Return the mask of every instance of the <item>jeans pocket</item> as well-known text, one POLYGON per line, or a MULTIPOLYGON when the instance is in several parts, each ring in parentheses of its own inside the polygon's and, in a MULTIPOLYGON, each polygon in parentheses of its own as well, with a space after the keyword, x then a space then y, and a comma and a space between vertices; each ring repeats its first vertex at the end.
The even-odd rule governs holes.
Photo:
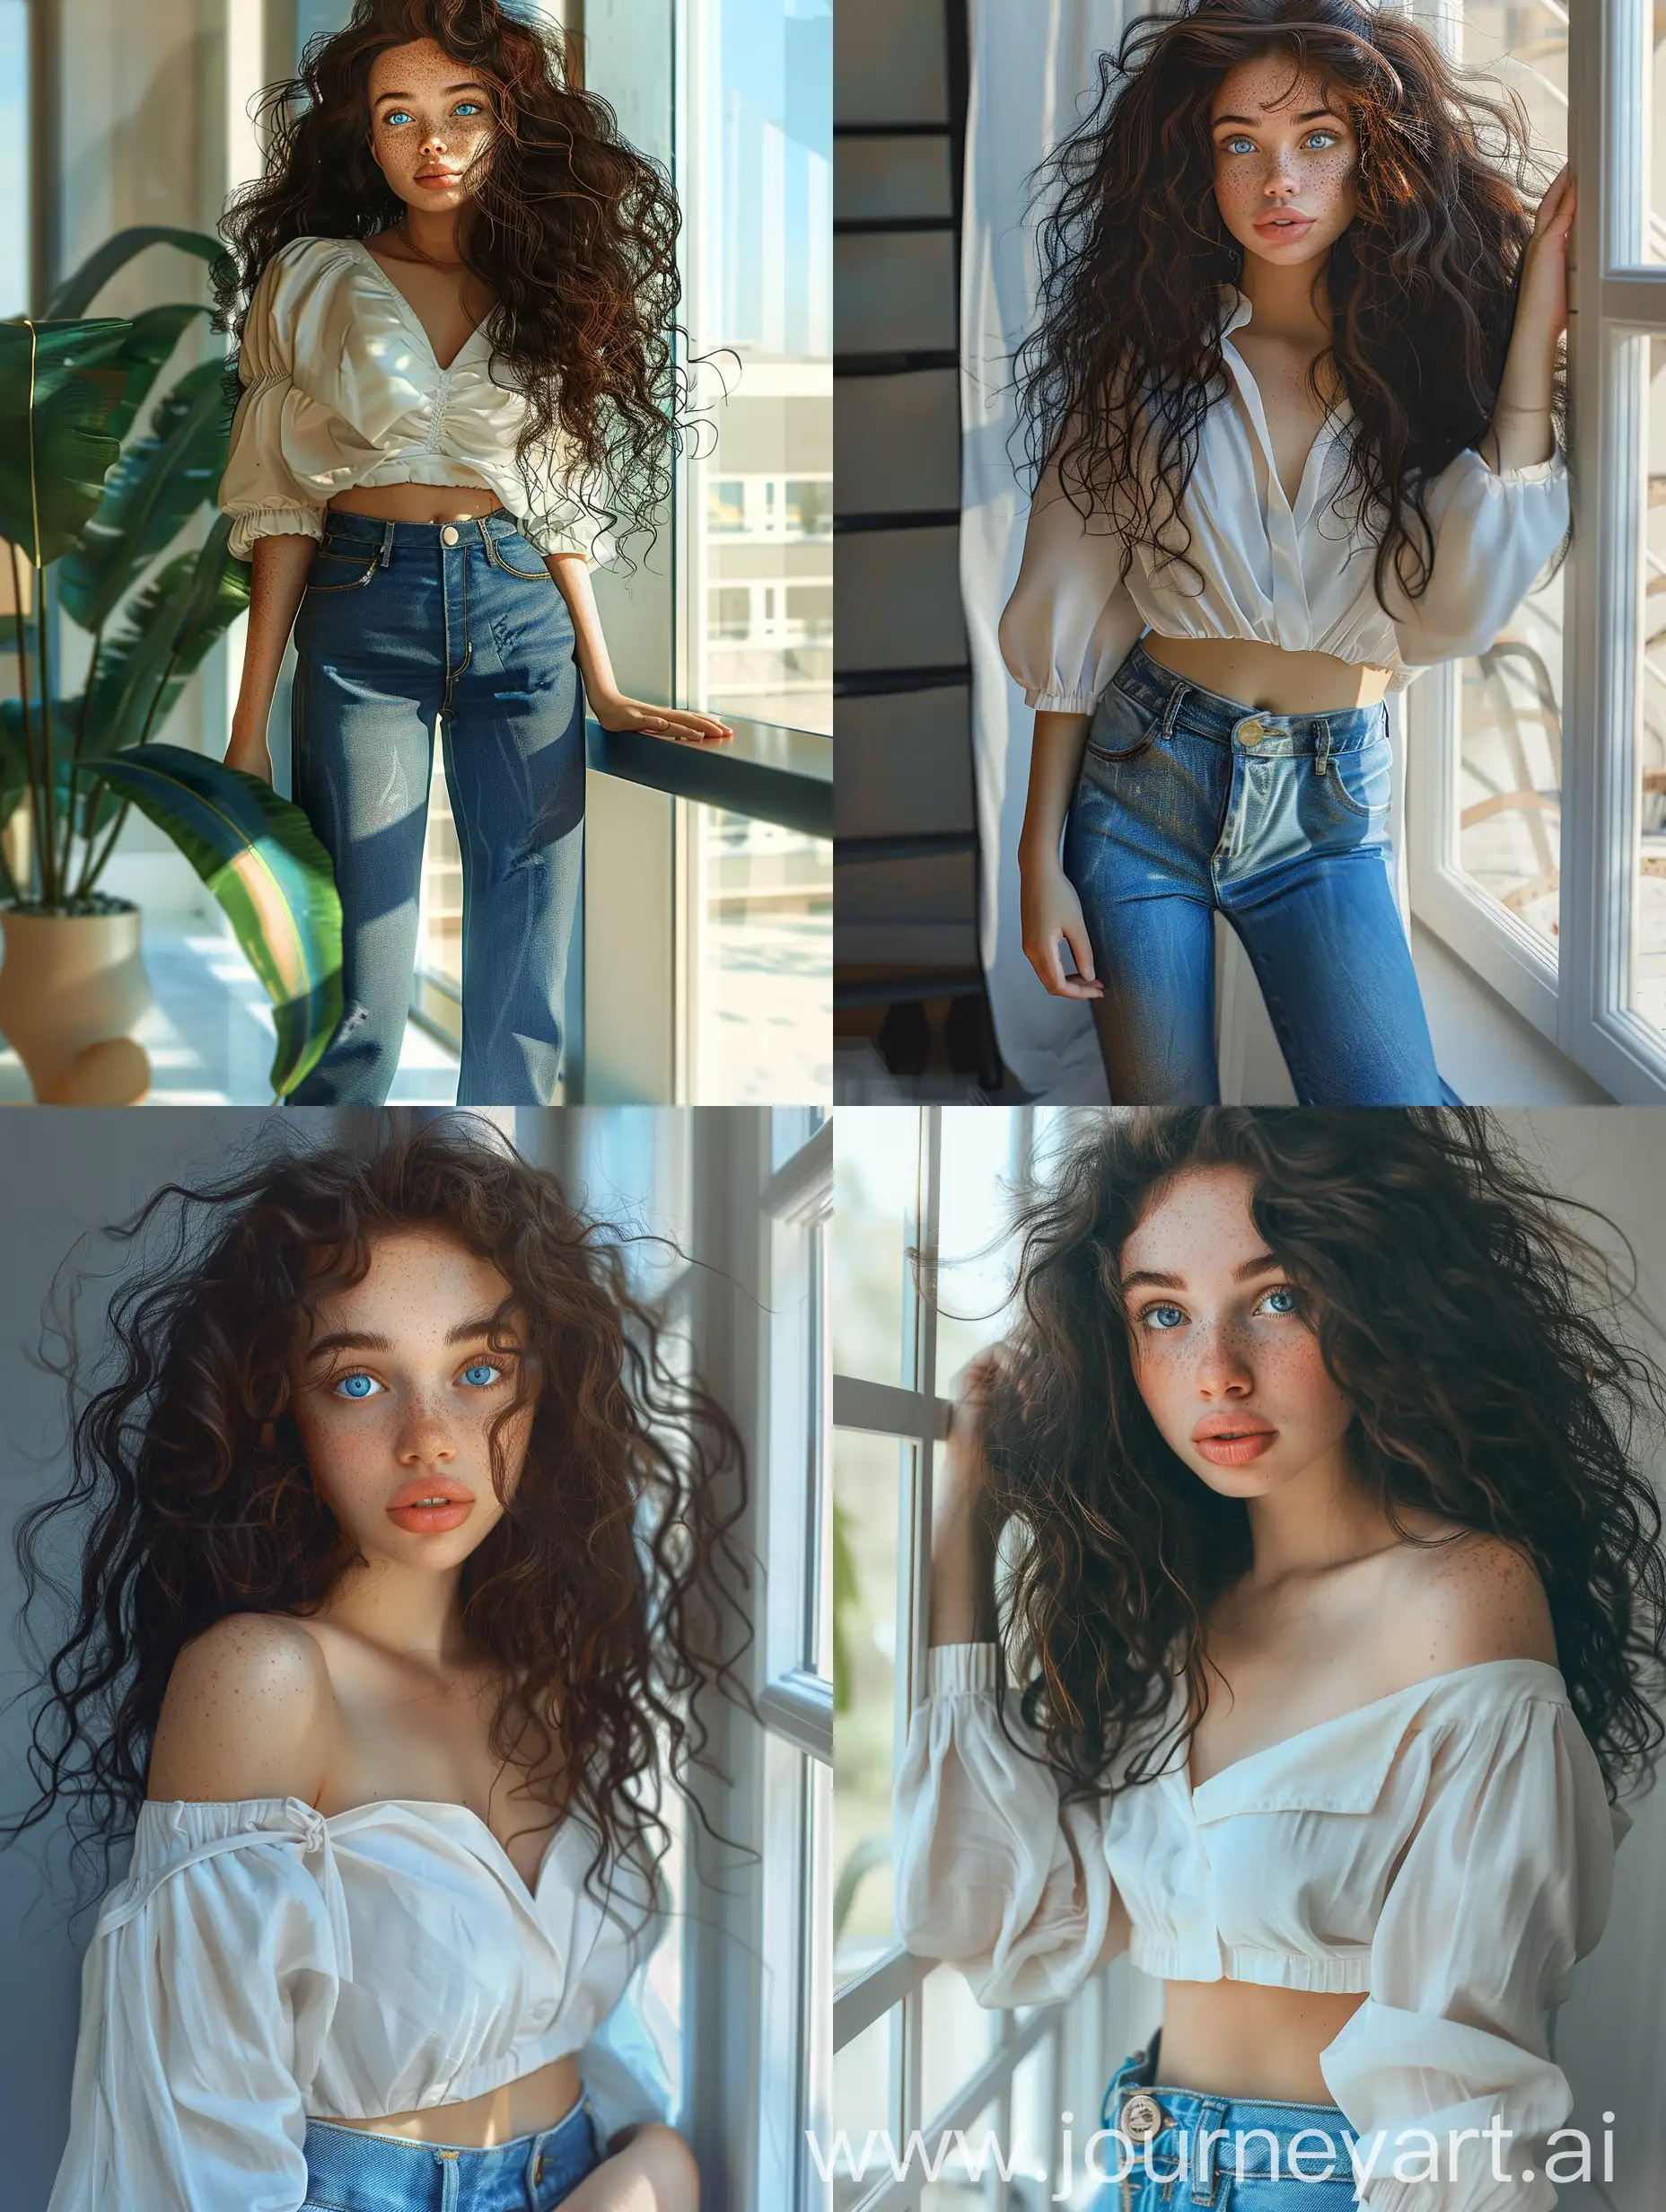
MULTIPOLYGON (((511 545, 518 555, 524 541, 516 534, 514 538, 500 539, 489 531, 486 533, 488 557, 500 570, 513 577, 553 585, 554 580, 541 558, 535 568, 523 568, 504 551, 505 544, 511 545)), ((534 549, 526 544, 527 552, 534 549)))
POLYGON ((1346 812, 1363 819, 1386 815, 1390 804, 1391 778, 1391 747, 1387 735, 1373 739, 1362 747, 1329 755, 1325 777, 1331 794, 1346 812))
POLYGON ((1151 710, 1133 699, 1113 683, 1099 700, 1089 725, 1085 750, 1096 760, 1113 764, 1135 759, 1147 751, 1159 734, 1163 721, 1161 710, 1151 710))
POLYGON ((381 561, 381 549, 358 546, 350 553, 329 550, 327 540, 315 555, 308 573, 306 589, 311 593, 361 590, 372 583, 381 561))

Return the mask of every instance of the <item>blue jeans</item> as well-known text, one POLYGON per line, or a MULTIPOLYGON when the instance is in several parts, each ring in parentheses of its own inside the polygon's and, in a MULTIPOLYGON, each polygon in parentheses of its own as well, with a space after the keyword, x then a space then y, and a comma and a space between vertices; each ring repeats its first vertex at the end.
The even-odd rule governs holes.
POLYGON ((1124 2059, 1106 2089, 1100 2128, 1118 2129, 1126 2139, 1096 2146, 1094 2165, 1109 2178, 1095 2200, 1095 2212, 1342 2212, 1355 2204, 1355 2179, 1349 2146, 1355 2139, 1338 2106, 1229 2098, 1156 2084, 1161 2029, 1147 2046, 1124 2059))
POLYGON ((384 522, 329 510, 294 628, 298 663, 292 696, 293 794, 332 857, 344 915, 344 1019, 323 1058, 293 1095, 296 1104, 381 1103, 397 1069, 412 984, 435 721, 443 716, 444 764, 463 864, 462 1037, 458 1102, 495 1105, 550 1103, 561 1069, 568 950, 581 879, 585 768, 583 697, 566 603, 540 557, 502 511, 457 525, 384 522))
POLYGON ((1112 1100, 1124 1104, 1197 1104, 1215 1102, 1214 914, 1223 912, 1239 935, 1254 969, 1299 1101, 1314 1106, 1440 1104, 1442 1095, 1410 951, 1395 901, 1389 832, 1390 753, 1384 705, 1314 715, 1264 715, 1197 686, 1158 664, 1136 643, 1094 712, 1065 837, 1063 869, 1078 892, 1104 997, 1095 1012, 1112 1100))
POLYGON ((602 2160, 603 2154, 589 2100, 583 2096, 555 2128, 486 2149, 420 2143, 310 2120, 304 2143, 309 2193, 303 2212, 552 2212, 602 2160))

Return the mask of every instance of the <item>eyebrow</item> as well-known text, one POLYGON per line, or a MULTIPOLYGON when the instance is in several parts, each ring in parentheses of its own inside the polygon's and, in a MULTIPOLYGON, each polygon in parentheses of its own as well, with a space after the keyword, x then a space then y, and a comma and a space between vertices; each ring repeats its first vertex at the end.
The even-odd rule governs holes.
MULTIPOLYGON (((487 86, 471 81, 462 83, 453 84, 442 89, 446 95, 466 90, 487 91, 487 86)), ((377 97, 376 105, 386 100, 399 100, 410 101, 418 96, 408 92, 389 91, 377 97)))
MULTIPOLYGON (((1293 119, 1299 123, 1328 118, 1337 122, 1344 119, 1333 110, 1327 107, 1297 115, 1293 119)), ((1212 127, 1227 123, 1253 126, 1257 118, 1232 114, 1216 117, 1212 127)))
MULTIPOLYGON (((393 1349, 390 1339, 383 1336, 366 1332, 342 1330, 319 1339, 307 1352, 306 1358, 309 1364, 340 1350, 364 1350, 384 1352, 393 1349)), ((462 1322, 449 1331, 445 1339, 447 1346, 488 1339, 493 1331, 495 1315, 485 1314, 462 1322)))
MULTIPOLYGON (((1140 1285, 1177 1290, 1185 1288, 1184 1278, 1171 1274, 1141 1269, 1122 1277, 1119 1286, 1123 1292, 1140 1285)), ((1281 1268, 1282 1263, 1271 1252, 1263 1252, 1233 1269, 1232 1279, 1238 1283, 1281 1268)))

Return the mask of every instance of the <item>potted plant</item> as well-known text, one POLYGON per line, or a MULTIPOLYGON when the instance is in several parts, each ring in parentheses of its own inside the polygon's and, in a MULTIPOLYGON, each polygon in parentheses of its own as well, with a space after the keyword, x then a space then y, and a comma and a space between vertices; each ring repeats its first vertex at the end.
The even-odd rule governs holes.
POLYGON ((111 238, 56 294, 45 320, 0 321, 0 535, 9 542, 19 696, 0 705, 0 827, 14 826, 0 854, 0 1031, 20 1054, 40 1101, 128 1102, 148 1087, 148 1062, 130 1032, 151 1001, 140 958, 138 910, 97 888, 132 806, 166 832, 211 890, 272 1000, 278 1043, 270 1076, 275 1095, 287 1096, 319 1058, 341 1016, 341 916, 329 861, 303 815, 261 780, 160 739, 188 677, 249 601, 249 566, 228 557, 229 521, 221 516, 200 549, 159 560, 217 489, 230 434, 223 363, 191 368, 162 396, 143 432, 134 434, 140 409, 183 331, 206 307, 169 303, 129 320, 85 318, 83 311, 115 271, 148 245, 165 241, 214 263, 223 250, 204 233, 141 225, 111 238), (54 697, 49 652, 48 583, 60 612, 92 635, 87 681, 75 698, 54 697), (29 653, 24 566, 31 571, 35 649, 29 653))

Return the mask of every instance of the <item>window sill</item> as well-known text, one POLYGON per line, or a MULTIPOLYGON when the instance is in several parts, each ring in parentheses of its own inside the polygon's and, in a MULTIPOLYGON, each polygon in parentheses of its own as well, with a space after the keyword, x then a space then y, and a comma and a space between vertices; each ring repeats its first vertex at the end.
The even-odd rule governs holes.
POLYGON ((732 742, 708 746, 678 743, 639 733, 609 733, 587 718, 587 759, 592 769, 656 790, 828 840, 833 837, 833 741, 826 735, 731 716, 735 733, 732 742))

